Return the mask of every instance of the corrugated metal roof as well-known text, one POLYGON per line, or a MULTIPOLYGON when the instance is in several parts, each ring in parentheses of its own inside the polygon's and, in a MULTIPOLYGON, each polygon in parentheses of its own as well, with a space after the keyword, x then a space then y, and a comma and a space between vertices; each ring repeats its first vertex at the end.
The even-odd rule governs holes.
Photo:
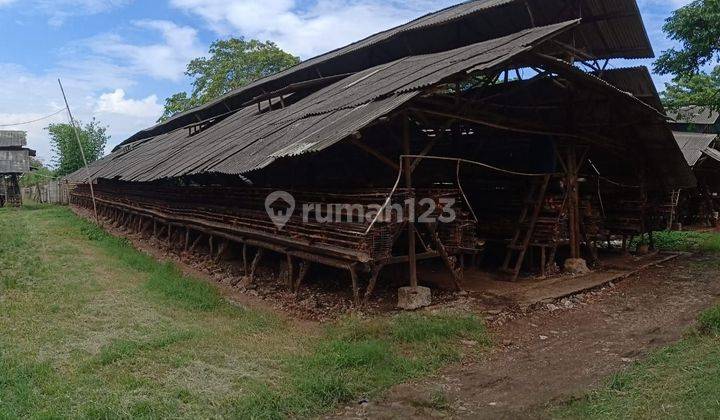
POLYGON ((0 133, 0 147, 24 147, 26 144, 26 132, 22 131, 6 130, 2 130, 0 133))
MULTIPOLYGON (((477 71, 495 67, 526 51, 547 38, 577 25, 578 19, 545 27, 529 29, 509 36, 439 53, 408 57, 363 71, 333 84, 283 109, 258 114, 256 106, 249 106, 192 137, 185 128, 158 136, 117 152, 93 165, 93 177, 114 178, 130 181, 148 181, 191 174, 208 173, 240 174, 265 167, 276 159, 324 149, 353 133, 412 99, 422 88, 438 83, 451 76, 469 70, 477 71)), ((81 171, 77 175, 82 179, 85 174, 81 171)))
POLYGON ((717 123, 720 118, 720 114, 719 112, 706 107, 694 106, 686 106, 688 107, 683 107, 676 111, 672 111, 668 113, 670 117, 679 123, 710 125, 717 123))
POLYGON ((712 142, 717 138, 717 134, 710 134, 686 132, 680 132, 674 131, 673 134, 686 160, 691 167, 695 165, 712 142))
POLYGON ((716 161, 720 162, 720 151, 717 150, 709 147, 704 150, 703 151, 704 154, 710 157, 716 161))
POLYGON ((663 106, 649 71, 646 66, 636 66, 638 67, 609 69, 599 72, 592 72, 597 76, 623 91, 629 92, 639 99, 656 109, 660 113, 665 114, 665 110, 663 106))
POLYGON ((598 58, 648 58, 654 55, 635 0, 582 0, 578 7, 570 6, 566 0, 475 0, 459 4, 427 15, 400 26, 379 33, 349 45, 307 60, 291 68, 232 91, 205 105, 182 113, 163 123, 141 131, 129 138, 125 143, 171 131, 200 119, 207 119, 226 112, 228 106, 234 110, 253 98, 291 84, 321 77, 356 72, 406 56, 438 52, 479 42, 516 32, 534 25, 547 25, 579 17, 583 18, 569 42, 598 58))

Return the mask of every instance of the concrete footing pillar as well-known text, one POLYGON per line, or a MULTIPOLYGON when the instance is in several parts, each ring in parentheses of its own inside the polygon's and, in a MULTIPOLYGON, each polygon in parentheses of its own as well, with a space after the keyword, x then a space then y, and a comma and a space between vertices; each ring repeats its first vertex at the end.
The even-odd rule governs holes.
POLYGON ((428 287, 417 286, 415 287, 402 287, 398 289, 398 308, 406 310, 413 310, 428 306, 431 304, 431 291, 428 287))
POLYGON ((567 258, 564 263, 564 270, 569 273, 574 274, 584 274, 590 272, 590 271, 585 260, 581 258, 567 258))

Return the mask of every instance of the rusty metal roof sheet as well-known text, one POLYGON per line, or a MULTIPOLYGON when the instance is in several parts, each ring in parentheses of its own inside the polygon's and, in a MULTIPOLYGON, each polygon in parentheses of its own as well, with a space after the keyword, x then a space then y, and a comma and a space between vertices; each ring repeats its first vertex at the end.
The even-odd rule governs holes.
MULTIPOLYGON (((418 94, 420 90, 461 72, 489 69, 506 62, 550 37, 577 25, 578 19, 553 25, 525 30, 515 34, 440 53, 408 57, 363 71, 335 83, 283 109, 260 113, 255 106, 249 106, 191 137, 187 129, 180 129, 142 141, 119 150, 93 165, 93 177, 114 178, 130 181, 149 181, 192 174, 208 173, 240 174, 265 167, 275 159, 321 150, 341 140, 404 104, 418 94)), ((77 173, 81 180, 85 175, 82 170, 77 173)))
POLYGON ((717 134, 710 134, 686 132, 680 132, 674 131, 673 134, 686 160, 691 167, 695 165, 704 153, 712 157, 714 157, 712 152, 706 153, 711 143, 717 138, 717 134))
POLYGON ((621 90, 628 92, 654 108, 660 113, 665 114, 665 110, 663 106, 656 88, 649 71, 646 66, 636 66, 638 67, 609 69, 599 72, 592 73, 621 90))
POLYGON ((703 149, 703 153, 716 161, 720 162, 720 152, 716 149, 709 147, 704 150, 703 149))
POLYGON ((282 88, 290 84, 323 77, 356 72, 407 56, 439 52, 510 34, 536 25, 541 26, 582 17, 582 21, 567 41, 598 58, 646 58, 654 55, 635 0, 581 0, 579 4, 565 0, 476 0, 463 3, 423 16, 408 23, 376 34, 346 46, 307 60, 291 68, 232 91, 204 105, 177 115, 167 121, 136 133, 123 143, 130 142, 168 132, 198 120, 203 120, 239 107, 253 98, 282 88))
POLYGON ((669 112, 669 116, 678 123, 709 125, 716 124, 720 119, 720 113, 717 111, 706 107, 694 106, 686 106, 688 107, 683 107, 676 111, 669 112))

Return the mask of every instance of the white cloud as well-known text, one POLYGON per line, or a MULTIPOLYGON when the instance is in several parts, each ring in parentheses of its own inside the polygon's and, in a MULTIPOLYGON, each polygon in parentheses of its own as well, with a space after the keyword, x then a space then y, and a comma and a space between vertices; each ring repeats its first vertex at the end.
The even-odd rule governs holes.
MULTIPOLYGON (((70 18, 77 16, 84 16, 93 15, 110 11, 129 4, 132 0, 24 0, 22 11, 26 13, 33 13, 38 12, 48 17, 48 24, 55 27, 61 26, 70 18)), ((8 5, 19 4, 20 2, 16 0, 0 0, 0 7, 8 5)))
POLYGON ((103 94, 99 97, 96 110, 100 113, 110 113, 142 118, 156 118, 160 116, 163 110, 163 105, 159 104, 157 95, 151 95, 143 99, 138 100, 125 97, 126 93, 123 89, 117 89, 113 92, 103 94))
POLYGON ((136 28, 158 32, 162 38, 162 42, 140 45, 134 44, 129 42, 121 36, 116 34, 107 34, 94 37, 86 42, 92 52, 116 61, 119 65, 136 74, 147 75, 155 78, 176 81, 180 81, 183 77, 186 66, 189 61, 203 54, 205 49, 199 43, 196 30, 187 26, 180 26, 170 21, 158 20, 141 20, 133 23, 136 28))
MULTIPOLYGON (((54 68, 40 74, 36 74, 21 66, 8 63, 0 63, 0 93, 0 125, 33 120, 50 114, 65 107, 57 81, 57 75, 61 76, 74 116, 85 123, 95 117, 102 123, 110 127, 108 131, 112 137, 108 146, 108 150, 134 133, 154 124, 162 109, 155 94, 141 99, 132 99, 127 96, 127 89, 135 85, 132 81, 119 75, 107 75, 107 71, 113 67, 100 66, 87 68, 82 72, 62 67, 54 68)), ((40 159, 48 163, 51 161, 51 149, 46 128, 50 123, 67 122, 67 114, 61 113, 50 118, 30 124, 0 128, 23 130, 28 132, 28 146, 36 150, 40 159)))
POLYGON ((432 1, 428 0, 398 1, 364 0, 321 0, 313 2, 294 0, 170 0, 171 5, 192 14, 202 17, 213 30, 223 36, 240 34, 247 37, 274 41, 283 49, 306 58, 346 45, 382 30, 398 25, 418 16, 455 3, 455 0, 432 1))

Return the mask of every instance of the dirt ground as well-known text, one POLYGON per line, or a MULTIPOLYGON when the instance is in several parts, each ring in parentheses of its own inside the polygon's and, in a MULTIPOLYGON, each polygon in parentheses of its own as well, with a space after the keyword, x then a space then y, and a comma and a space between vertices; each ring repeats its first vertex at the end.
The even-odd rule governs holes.
POLYGON ((720 300, 720 266, 707 258, 697 256, 681 258, 642 272, 604 289, 569 299, 506 322, 491 319, 493 336, 496 344, 492 350, 475 361, 449 367, 430 379, 394 387, 382 400, 345 408, 336 418, 425 418, 443 416, 458 418, 542 418, 547 416, 545 409, 548 404, 569 399, 601 384, 610 375, 644 356, 650 351, 678 340, 693 323, 698 313, 720 300))

